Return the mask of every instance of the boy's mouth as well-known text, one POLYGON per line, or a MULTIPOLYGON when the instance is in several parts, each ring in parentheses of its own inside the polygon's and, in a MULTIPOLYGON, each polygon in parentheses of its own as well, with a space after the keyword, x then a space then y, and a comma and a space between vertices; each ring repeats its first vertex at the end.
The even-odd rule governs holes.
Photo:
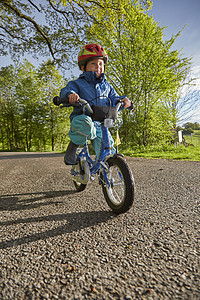
POLYGON ((98 77, 103 73, 101 72, 96 71, 96 76, 98 77))

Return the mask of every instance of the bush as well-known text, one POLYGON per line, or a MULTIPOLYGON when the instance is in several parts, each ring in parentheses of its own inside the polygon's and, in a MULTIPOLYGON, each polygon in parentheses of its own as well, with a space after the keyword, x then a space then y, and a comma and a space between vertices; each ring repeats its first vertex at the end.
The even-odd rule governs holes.
POLYGON ((193 133, 194 133, 193 129, 189 128, 183 130, 183 135, 187 135, 193 133))

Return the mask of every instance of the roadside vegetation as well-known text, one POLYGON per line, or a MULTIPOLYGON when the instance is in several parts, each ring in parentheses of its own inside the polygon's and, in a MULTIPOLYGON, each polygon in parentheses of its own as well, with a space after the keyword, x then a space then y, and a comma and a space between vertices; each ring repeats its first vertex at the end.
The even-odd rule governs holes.
MULTIPOLYGON (((200 161, 200 128, 200 124, 196 123, 186 123, 182 129, 183 133, 183 143, 178 143, 178 137, 174 138, 174 143, 167 143, 158 145, 154 145, 145 147, 125 148, 122 147, 123 151, 122 151, 125 155, 134 157, 157 158, 183 160, 200 161), (199 128, 198 130, 192 129, 193 128, 199 128)), ((180 130, 179 126, 176 130, 180 130)))
POLYGON ((163 145, 165 146, 160 146, 156 147, 156 146, 151 147, 147 147, 143 149, 133 149, 135 150, 129 149, 125 149, 123 152, 124 155, 134 157, 140 157, 156 159, 157 158, 168 159, 183 160, 200 161, 200 147, 196 147, 190 146, 186 147, 183 145, 163 145))

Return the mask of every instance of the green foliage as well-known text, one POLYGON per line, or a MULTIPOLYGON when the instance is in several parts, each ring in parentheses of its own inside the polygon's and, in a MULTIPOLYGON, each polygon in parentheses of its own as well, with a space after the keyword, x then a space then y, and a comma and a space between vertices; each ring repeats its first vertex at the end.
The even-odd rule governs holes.
POLYGON ((185 135, 190 134, 194 132, 193 129, 189 128, 185 129, 183 131, 184 136, 185 135))
MULTIPOLYGON (((123 111, 117 124, 122 143, 128 147, 143 146, 150 146, 160 142, 165 143, 171 141, 176 126, 179 98, 179 90, 186 78, 190 67, 190 59, 180 57, 179 51, 171 49, 175 41, 182 33, 179 32, 166 42, 163 38, 164 28, 160 28, 149 13, 153 1, 133 0, 100 0, 96 1, 80 0, 43 1, 38 4, 28 1, 13 1, 5 0, 0 2, 1 17, 0 39, 1 43, 0 53, 4 55, 8 53, 19 56, 27 52, 36 55, 51 56, 54 62, 63 68, 67 68, 77 59, 74 55, 80 46, 88 42, 98 42, 105 47, 109 55, 109 63, 106 67, 106 72, 108 79, 120 95, 127 95, 134 102, 134 110, 130 112, 126 110, 123 111)), ((0 132, 3 149, 50 149, 55 149, 58 144, 63 145, 65 138, 65 125, 70 111, 61 111, 52 105, 51 100, 64 84, 63 80, 55 66, 51 61, 45 62, 37 69, 25 60, 24 64, 2 68, 0 72, 1 93, 0 100, 2 111, 0 118, 1 126, 0 132)))
POLYGON ((189 70, 190 62, 187 58, 179 58, 179 51, 171 51, 171 47, 181 32, 167 41, 163 41, 163 28, 160 28, 154 20, 145 12, 145 8, 136 1, 120 0, 116 11, 112 10, 111 2, 114 6, 114 1, 102 1, 106 14, 94 4, 93 9, 96 20, 89 29, 89 38, 95 40, 104 45, 109 55, 109 63, 106 69, 108 79, 119 93, 128 95, 132 100, 134 104, 134 111, 130 113, 123 111, 121 122, 119 129, 124 143, 135 145, 150 145, 158 141, 163 140, 167 141, 171 139, 171 131, 175 127, 177 115, 176 104, 178 100, 178 91, 189 70))
POLYGON ((2 150, 17 150, 19 149, 28 151, 33 150, 55 150, 55 147, 62 147, 62 145, 66 143, 66 132, 65 134, 66 124, 69 128, 69 110, 62 111, 53 105, 52 100, 55 95, 59 94, 60 89, 64 84, 62 77, 54 66, 48 61, 44 63, 37 69, 25 59, 24 64, 19 64, 15 66, 9 66, 0 70, 0 91, 1 95, 0 102, 1 111, 0 118, 0 128, 1 142, 0 146, 2 150))
POLYGON ((0 20, 1 24, 0 29, 0 54, 5 55, 10 54, 15 59, 26 53, 32 54, 36 57, 44 56, 45 58, 50 57, 60 66, 65 69, 70 66, 73 61, 72 55, 74 51, 84 38, 85 23, 88 21, 88 15, 84 13, 84 8, 76 4, 77 1, 53 1, 45 0, 41 2, 31 1, 16 1, 4 0, 0 2, 0 9, 1 13, 0 20))
MULTIPOLYGON (((126 6, 126 0, 122 1, 98 0, 99 1, 79 0, 70 0, 52 1, 48 0, 38 1, 18 1, 2 0, 0 3, 0 9, 1 13, 0 20, 1 24, 0 29, 0 55, 7 55, 8 53, 14 58, 19 57, 25 53, 33 54, 36 57, 51 57, 58 65, 64 69, 69 69, 77 57, 76 53, 80 46, 84 44, 86 39, 87 26, 95 22, 101 26, 98 16, 96 19, 96 8, 105 18, 105 23, 108 18, 107 11, 112 12, 113 17, 126 6)), ((145 9, 149 9, 152 4, 152 0, 141 1, 137 0, 134 4, 145 9)), ((109 23, 112 25, 112 21, 109 23)))
POLYGON ((189 128, 193 130, 200 130, 200 123, 196 122, 195 123, 189 122, 186 123, 182 126, 186 129, 190 129, 189 128))

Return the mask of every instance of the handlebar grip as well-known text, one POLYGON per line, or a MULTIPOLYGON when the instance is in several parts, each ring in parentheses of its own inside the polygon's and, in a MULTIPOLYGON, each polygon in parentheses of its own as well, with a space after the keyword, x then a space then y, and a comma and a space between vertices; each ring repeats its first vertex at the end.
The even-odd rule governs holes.
POLYGON ((53 101, 54 105, 59 106, 60 104, 60 97, 59 96, 55 96, 53 99, 53 101))
POLYGON ((81 107, 81 105, 78 101, 73 104, 69 103, 69 99, 68 97, 66 98, 60 98, 59 96, 55 96, 53 99, 53 101, 54 105, 58 106, 62 104, 63 104, 64 107, 71 107, 69 106, 81 107))

